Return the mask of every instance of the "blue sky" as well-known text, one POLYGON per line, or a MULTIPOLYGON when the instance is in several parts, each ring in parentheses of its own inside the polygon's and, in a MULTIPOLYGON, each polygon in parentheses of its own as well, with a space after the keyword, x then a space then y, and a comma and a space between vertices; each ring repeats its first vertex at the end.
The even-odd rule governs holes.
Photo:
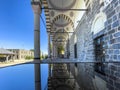
MULTIPOLYGON (((30 2, 32 0, 1 0, 0 3, 0 49, 1 47, 6 48, 12 48, 29 49, 33 49, 34 47, 34 15, 30 2)), ((44 27, 42 20, 41 22, 41 50, 46 53, 47 53, 47 35, 45 25, 44 27)), ((42 12, 42 16, 44 19, 44 12, 42 12)))

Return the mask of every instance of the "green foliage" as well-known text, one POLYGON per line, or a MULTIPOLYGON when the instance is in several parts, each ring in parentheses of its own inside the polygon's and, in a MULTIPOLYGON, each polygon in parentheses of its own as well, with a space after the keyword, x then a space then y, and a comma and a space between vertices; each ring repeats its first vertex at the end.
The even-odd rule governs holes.
POLYGON ((63 52, 61 51, 64 51, 64 47, 63 46, 59 46, 58 48, 58 52, 59 54, 63 52))
POLYGON ((34 52, 34 49, 31 49, 29 50, 34 52))
POLYGON ((25 59, 28 60, 33 59, 33 57, 31 56, 26 56, 25 59))
POLYGON ((0 57, 4 57, 4 55, 0 55, 0 57))
POLYGON ((48 55, 47 54, 43 54, 43 52, 40 56, 40 58, 41 60, 46 59, 47 59, 48 55))
POLYGON ((45 59, 49 58, 48 57, 47 53, 46 55, 45 53, 45 59))
POLYGON ((51 52, 53 47, 51 43, 50 42, 50 50, 51 52))

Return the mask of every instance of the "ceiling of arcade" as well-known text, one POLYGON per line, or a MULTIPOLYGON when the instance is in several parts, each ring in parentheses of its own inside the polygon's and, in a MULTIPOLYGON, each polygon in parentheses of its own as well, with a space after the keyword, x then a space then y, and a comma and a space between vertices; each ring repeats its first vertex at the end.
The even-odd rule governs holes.
POLYGON ((85 11, 76 11, 76 9, 86 9, 84 1, 87 1, 85 0, 43 0, 43 2, 42 2, 44 7, 46 19, 47 31, 50 32, 51 38, 52 36, 53 41, 56 41, 57 43, 64 43, 62 42, 66 43, 65 42, 68 38, 69 31, 70 32, 74 32, 74 30, 76 26, 77 22, 82 16, 85 11), (61 42, 60 41, 61 38, 61 42))

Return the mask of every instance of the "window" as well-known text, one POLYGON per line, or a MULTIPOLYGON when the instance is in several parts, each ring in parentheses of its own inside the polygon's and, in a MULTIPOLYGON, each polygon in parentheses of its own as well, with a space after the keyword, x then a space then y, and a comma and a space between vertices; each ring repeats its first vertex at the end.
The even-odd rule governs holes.
POLYGON ((104 36, 102 33, 100 36, 98 33, 103 30, 104 30, 105 26, 104 23, 105 23, 107 19, 106 18, 106 14, 105 14, 102 12, 100 12, 100 13, 96 15, 95 19, 93 20, 92 29, 93 35, 94 35, 98 34, 97 36, 94 40, 95 52, 95 61, 97 61, 97 63, 95 63, 95 71, 99 72, 100 73, 105 75, 105 66, 103 62, 105 61, 105 57, 104 42, 104 36))
POLYGON ((77 43, 75 43, 74 46, 74 58, 77 58, 77 43))
POLYGON ((77 58, 77 38, 75 34, 74 41, 74 58, 77 58))
POLYGON ((104 63, 105 59, 105 55, 104 44, 104 38, 102 37, 105 35, 103 35, 99 37, 98 36, 95 40, 94 38, 95 52, 95 60, 99 63, 95 63, 95 71, 105 75, 105 69, 104 71, 105 68, 104 63))

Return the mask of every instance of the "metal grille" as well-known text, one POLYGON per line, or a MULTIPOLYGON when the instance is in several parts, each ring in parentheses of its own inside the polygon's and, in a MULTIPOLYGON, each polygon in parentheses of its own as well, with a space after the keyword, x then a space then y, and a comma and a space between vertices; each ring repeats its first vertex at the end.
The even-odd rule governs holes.
POLYGON ((95 60, 99 63, 95 63, 95 71, 99 72, 100 73, 105 75, 105 68, 104 64, 105 60, 105 55, 104 44, 104 40, 103 35, 99 37, 94 40, 95 48, 95 60))

